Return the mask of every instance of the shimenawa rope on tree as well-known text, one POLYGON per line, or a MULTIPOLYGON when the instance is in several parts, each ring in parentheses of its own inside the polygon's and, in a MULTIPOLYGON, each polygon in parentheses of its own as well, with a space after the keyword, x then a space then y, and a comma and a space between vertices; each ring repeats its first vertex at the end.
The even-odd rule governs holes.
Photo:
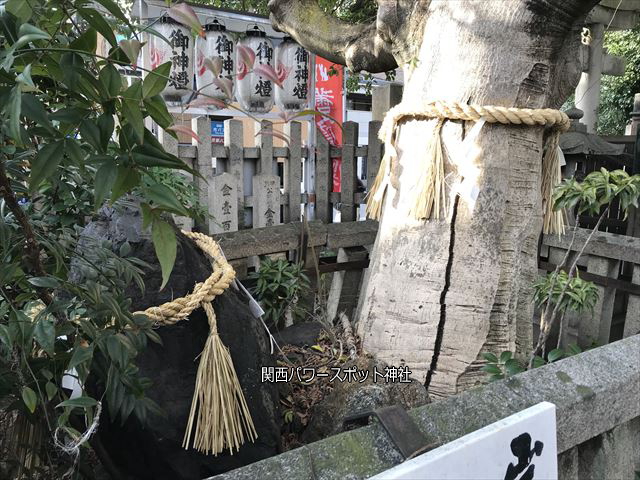
POLYGON ((155 307, 151 307, 141 312, 160 326, 172 325, 187 318, 195 309, 202 307, 207 315, 210 328, 210 332, 200 357, 191 409, 183 442, 183 447, 188 450, 193 435, 193 447, 202 452, 216 455, 227 447, 233 455, 245 441, 245 437, 252 442, 258 437, 228 349, 222 342, 218 334, 216 318, 212 303, 216 296, 221 295, 235 279, 235 272, 224 256, 218 244, 210 237, 201 233, 182 231, 184 235, 192 239, 211 261, 212 273, 204 282, 196 284, 192 293, 155 307))
POLYGON ((433 102, 420 105, 409 105, 401 103, 389 110, 384 119, 378 136, 385 143, 385 152, 377 175, 371 187, 367 200, 367 215, 378 220, 381 216, 384 197, 390 180, 392 162, 397 158, 396 144, 397 128, 400 121, 410 119, 419 119, 424 120, 435 119, 427 152, 427 161, 421 176, 412 214, 418 219, 439 219, 443 210, 446 210, 446 195, 444 167, 444 156, 440 135, 443 124, 447 120, 480 121, 510 125, 542 126, 551 129, 547 137, 542 165, 542 175, 541 190, 543 202, 543 232, 548 233, 564 233, 564 212, 553 210, 553 188, 561 179, 558 151, 560 134, 568 130, 571 122, 565 113, 554 109, 534 109, 471 105, 454 102, 433 102))

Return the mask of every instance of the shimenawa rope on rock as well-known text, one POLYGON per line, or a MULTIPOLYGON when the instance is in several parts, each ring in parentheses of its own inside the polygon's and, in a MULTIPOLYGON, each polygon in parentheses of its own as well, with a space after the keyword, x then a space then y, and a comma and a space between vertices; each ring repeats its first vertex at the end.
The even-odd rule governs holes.
POLYGON ((384 119, 378 136, 385 143, 385 153, 378 172, 367 198, 367 213, 370 218, 380 219, 384 197, 390 180, 392 162, 397 158, 396 144, 397 128, 400 121, 410 119, 428 120, 437 119, 431 132, 431 140, 428 146, 427 159, 420 180, 412 214, 418 219, 439 219, 443 209, 446 209, 446 195, 444 167, 444 156, 440 135, 443 124, 447 120, 480 121, 510 125, 542 126, 551 129, 547 137, 542 165, 542 175, 541 190, 543 202, 543 233, 564 233, 564 212, 553 210, 553 187, 561 181, 560 162, 558 154, 559 135, 569 129, 570 121, 566 113, 553 109, 535 109, 469 105, 456 102, 433 102, 415 106, 401 103, 389 110, 384 119))
POLYGON ((235 272, 224 256, 218 244, 210 237, 201 233, 182 231, 184 235, 192 239, 211 261, 212 273, 204 282, 196 284, 192 293, 155 307, 151 307, 141 312, 160 326, 172 325, 187 318, 196 308, 203 307, 211 329, 200 357, 191 409, 183 442, 183 448, 188 449, 193 437, 193 447, 202 452, 216 455, 227 447, 233 455, 246 440, 253 441, 258 437, 228 349, 222 342, 218 334, 216 318, 212 303, 216 296, 221 295, 235 279, 235 272))

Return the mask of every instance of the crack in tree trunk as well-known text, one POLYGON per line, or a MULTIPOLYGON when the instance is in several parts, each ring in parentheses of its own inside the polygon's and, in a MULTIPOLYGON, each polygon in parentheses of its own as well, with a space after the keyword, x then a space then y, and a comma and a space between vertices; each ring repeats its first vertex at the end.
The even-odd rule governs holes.
POLYGON ((431 363, 426 375, 425 386, 428 390, 432 376, 436 369, 443 338, 446 319, 446 296, 451 283, 451 272, 454 258, 455 238, 455 225, 457 214, 459 200, 459 196, 456 194, 452 209, 452 214, 450 228, 449 254, 445 272, 445 276, 443 288, 440 297, 440 315, 431 363))

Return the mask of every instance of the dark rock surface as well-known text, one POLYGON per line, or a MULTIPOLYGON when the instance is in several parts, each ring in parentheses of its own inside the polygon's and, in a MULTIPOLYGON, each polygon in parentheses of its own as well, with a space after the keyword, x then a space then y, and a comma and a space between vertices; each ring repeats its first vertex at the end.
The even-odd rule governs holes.
POLYGON ((311 419, 307 427, 302 434, 302 442, 309 443, 342 432, 344 419, 350 415, 386 406, 400 405, 407 409, 413 408, 429 403, 429 398, 425 387, 418 382, 414 381, 410 383, 386 383, 379 378, 374 384, 374 365, 379 373, 383 373, 385 365, 369 357, 360 357, 343 365, 343 370, 355 365, 360 370, 368 370, 369 374, 365 382, 335 382, 333 390, 314 407, 311 419))
POLYGON ((280 346, 285 345, 292 345, 300 347, 311 346, 317 343, 317 340, 323 328, 322 324, 318 322, 301 322, 287 327, 276 333, 273 334, 276 341, 280 346))
MULTIPOLYGON (((181 447, 192 399, 198 363, 197 358, 201 352, 209 332, 206 316, 201 309, 196 310, 189 319, 157 330, 163 342, 163 346, 152 343, 135 359, 142 375, 150 378, 154 383, 147 393, 166 413, 166 418, 152 417, 144 429, 132 415, 123 426, 109 421, 106 407, 100 424, 99 438, 113 461, 129 478, 161 480, 200 479, 245 465, 276 454, 280 449, 280 418, 276 385, 261 382, 261 367, 276 364, 269 352, 269 344, 262 326, 251 314, 245 298, 231 287, 223 295, 216 298, 214 303, 221 339, 229 349, 258 434, 256 443, 246 443, 236 454, 203 455, 191 449, 187 451, 181 447)), ((132 288, 128 295, 133 301, 133 312, 188 294, 196 282, 204 280, 210 273, 210 264, 196 246, 183 235, 178 235, 178 252, 175 266, 167 286, 160 292, 161 273, 149 235, 142 231, 141 220, 135 208, 113 209, 103 207, 98 218, 86 227, 84 234, 89 238, 110 240, 116 253, 125 240, 130 243, 133 255, 152 265, 145 273, 145 295, 132 288)), ((74 281, 81 281, 80 275, 76 272, 74 281)))

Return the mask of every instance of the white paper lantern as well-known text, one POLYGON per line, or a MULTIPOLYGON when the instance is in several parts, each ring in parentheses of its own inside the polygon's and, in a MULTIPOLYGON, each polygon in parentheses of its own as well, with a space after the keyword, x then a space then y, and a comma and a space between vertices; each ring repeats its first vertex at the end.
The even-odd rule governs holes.
POLYGON ((194 49, 194 41, 188 28, 165 16, 154 26, 157 31, 167 39, 169 43, 154 35, 150 35, 149 39, 150 53, 150 65, 152 70, 165 62, 171 61, 170 79, 162 93, 167 100, 180 100, 182 96, 186 95, 192 87, 194 69, 193 65, 194 49))
POLYGON ((237 49, 238 72, 236 86, 237 92, 236 96, 242 108, 250 112, 263 113, 267 113, 272 109, 274 102, 274 90, 275 86, 272 81, 254 72, 253 69, 259 65, 268 65, 273 67, 273 45, 270 39, 266 37, 265 33, 256 26, 252 29, 247 30, 246 34, 247 36, 238 42, 238 46, 242 46, 251 50, 255 56, 255 62, 253 66, 246 71, 240 51, 237 49))
POLYGON ((205 25, 206 37, 196 39, 196 88, 208 98, 212 97, 220 100, 231 101, 233 96, 233 88, 236 69, 235 47, 231 36, 227 34, 225 26, 214 20, 214 22, 205 25), (216 77, 209 67, 208 69, 205 59, 209 59, 216 62, 220 72, 216 78, 225 79, 230 87, 226 93, 219 83, 214 82, 216 77), (230 90, 231 98, 227 97, 230 90))
POLYGON ((278 75, 285 77, 282 83, 282 88, 276 86, 275 91, 275 97, 276 105, 285 112, 296 112, 306 109, 308 105, 309 85, 309 53, 302 47, 293 41, 291 37, 284 37, 283 41, 275 48, 275 53, 276 71, 278 75))

